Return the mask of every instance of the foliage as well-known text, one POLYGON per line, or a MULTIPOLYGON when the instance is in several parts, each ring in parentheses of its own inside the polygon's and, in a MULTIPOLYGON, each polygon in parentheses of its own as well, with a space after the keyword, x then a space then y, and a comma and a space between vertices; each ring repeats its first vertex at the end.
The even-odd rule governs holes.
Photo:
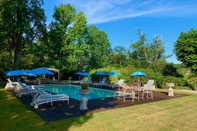
POLYGON ((152 62, 149 67, 156 73, 156 72, 163 73, 164 70, 167 64, 165 60, 156 60, 152 62))
POLYGON ((116 46, 111 53, 111 63, 114 64, 118 64, 120 68, 123 64, 124 63, 125 63, 128 58, 128 51, 122 46, 116 46))
POLYGON ((86 56, 85 59, 89 59, 87 66, 89 66, 89 69, 96 69, 105 67, 109 65, 110 61, 110 45, 109 41, 105 32, 99 30, 97 27, 93 26, 89 26, 88 29, 87 44, 89 45, 90 49, 86 52, 86 56))
POLYGON ((1 60, 0 65, 0 72, 3 72, 7 70, 11 70, 10 69, 8 65, 8 61, 7 63, 9 57, 9 53, 7 52, 2 52, 4 51, 0 52, 1 53, 0 58, 0 62, 1 60))
POLYGON ((156 72, 153 76, 154 81, 155 79, 155 84, 157 88, 162 88, 163 84, 163 78, 162 74, 157 72, 157 74, 156 72))
POLYGON ((89 84, 85 83, 83 83, 82 85, 81 83, 81 88, 84 89, 88 89, 89 88, 89 84))
POLYGON ((81 66, 83 63, 82 59, 85 53, 86 50, 87 52, 88 47, 86 43, 87 29, 86 22, 86 18, 82 12, 76 13, 74 6, 60 4, 59 6, 54 8, 54 13, 53 15, 54 21, 51 22, 49 26, 49 30, 47 33, 47 39, 43 39, 39 45, 43 55, 48 58, 44 60, 46 65, 54 65, 56 69, 57 68, 61 69, 61 70, 65 69, 70 70, 77 70, 79 61, 81 66))
MULTIPOLYGON (((175 85, 173 88, 173 89, 180 90, 191 90, 191 88, 187 86, 179 86, 175 85)), ((162 89, 169 89, 169 86, 164 85, 163 84, 162 89)))
POLYGON ((33 42, 38 40, 38 37, 41 37, 42 33, 42 32, 45 28, 44 21, 45 23, 45 18, 44 11, 41 7, 43 3, 43 0, 14 0, 5 0, 0 2, 0 39, 4 46, 3 47, 10 53, 9 58, 8 64, 10 68, 18 69, 19 67, 20 62, 21 58, 21 53, 27 44, 32 44, 33 42), (13 56, 14 58, 14 62, 12 62, 13 56), (14 52, 14 56, 12 55, 14 52))
POLYGON ((174 44, 174 51, 176 55, 178 60, 180 61, 188 67, 190 67, 193 72, 196 72, 197 70, 197 30, 193 28, 192 28, 187 32, 181 32, 180 35, 177 40, 174 44))
POLYGON ((137 61, 140 63, 141 67, 148 67, 150 64, 156 60, 165 60, 167 58, 171 56, 172 55, 166 56, 164 54, 165 50, 164 49, 164 44, 161 38, 157 36, 154 36, 154 39, 150 42, 146 40, 145 34, 141 33, 139 29, 138 31, 139 39, 137 42, 131 44, 131 50, 130 55, 129 55, 131 59, 139 60, 137 61))
POLYGON ((164 68, 163 69, 162 74, 165 76, 171 76, 182 77, 182 75, 177 72, 177 70, 173 65, 173 63, 168 64, 170 63, 166 64, 164 68))
POLYGON ((108 79, 109 83, 113 84, 111 83, 117 83, 118 81, 118 76, 110 76, 108 77, 109 81, 108 79))
POLYGON ((191 77, 193 78, 189 78, 187 81, 190 87, 195 90, 197 89, 197 77, 191 77))
POLYGON ((166 83, 175 83, 176 86, 187 86, 187 81, 185 79, 173 76, 164 76, 163 79, 163 85, 165 86, 166 83))

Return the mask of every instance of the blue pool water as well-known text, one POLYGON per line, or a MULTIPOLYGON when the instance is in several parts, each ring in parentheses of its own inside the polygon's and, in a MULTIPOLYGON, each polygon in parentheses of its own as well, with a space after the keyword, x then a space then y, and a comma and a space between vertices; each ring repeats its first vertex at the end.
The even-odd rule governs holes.
MULTIPOLYGON (((43 86, 41 87, 45 89, 44 90, 54 93, 62 94, 66 94, 71 98, 79 100, 82 98, 81 94, 79 94, 79 91, 81 87, 80 86, 72 85, 51 85, 53 86, 49 85, 51 86, 43 86)), ((103 98, 114 97, 114 92, 109 90, 100 89, 91 87, 89 87, 89 94, 85 97, 88 99, 96 99, 103 98)))

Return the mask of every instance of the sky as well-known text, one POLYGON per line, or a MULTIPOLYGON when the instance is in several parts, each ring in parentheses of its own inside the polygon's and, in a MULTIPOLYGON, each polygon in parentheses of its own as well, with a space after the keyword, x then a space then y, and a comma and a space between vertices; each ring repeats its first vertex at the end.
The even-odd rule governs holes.
POLYGON ((92 25, 96 26, 100 30, 106 32, 107 35, 112 48, 119 46, 123 46, 125 49, 129 49, 132 43, 134 43, 139 40, 139 36, 137 34, 138 30, 145 34, 147 40, 152 41, 155 35, 159 36, 162 40, 164 44, 165 51, 165 55, 174 55, 166 60, 171 63, 180 63, 177 59, 175 54, 173 54, 174 45, 174 44, 180 35, 181 32, 188 32, 192 28, 197 29, 197 0, 49 0, 44 0, 43 8, 44 8, 47 19, 47 24, 51 22, 55 6, 59 6, 61 4, 69 4, 74 6, 77 12, 83 12, 87 19, 88 25, 92 25))

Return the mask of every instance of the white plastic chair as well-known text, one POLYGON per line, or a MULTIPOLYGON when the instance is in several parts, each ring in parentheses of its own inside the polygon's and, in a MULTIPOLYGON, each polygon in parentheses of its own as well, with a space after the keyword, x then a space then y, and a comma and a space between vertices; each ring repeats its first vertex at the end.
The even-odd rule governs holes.
POLYGON ((52 94, 39 89, 40 88, 36 88, 35 86, 35 89, 37 93, 33 98, 31 105, 32 106, 34 106, 34 108, 38 108, 39 106, 39 105, 47 103, 51 103, 51 106, 53 106, 53 102, 56 101, 67 101, 68 105, 69 103, 69 96, 65 94, 52 94))
POLYGON ((155 90, 155 86, 153 85, 154 81, 155 80, 148 80, 147 84, 144 84, 142 88, 146 88, 144 89, 149 88, 151 88, 149 89, 155 90))
POLYGON ((121 87, 124 82, 124 79, 120 79, 117 83, 111 84, 110 83, 109 88, 112 88, 113 89, 117 87, 121 87))
POLYGON ((92 84, 95 86, 103 86, 105 83, 107 79, 106 77, 103 77, 101 81, 97 83, 92 84))

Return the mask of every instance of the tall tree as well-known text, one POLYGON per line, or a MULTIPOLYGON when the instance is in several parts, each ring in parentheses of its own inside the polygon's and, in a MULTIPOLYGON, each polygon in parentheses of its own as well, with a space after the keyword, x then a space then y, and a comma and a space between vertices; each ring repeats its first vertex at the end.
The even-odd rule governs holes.
POLYGON ((128 51, 122 46, 116 46, 113 50, 113 54, 111 58, 112 59, 112 63, 114 64, 118 64, 120 67, 128 58, 128 51))
POLYGON ((38 45, 39 49, 45 49, 42 54, 46 56, 41 60, 47 65, 54 65, 56 69, 57 68, 62 69, 76 70, 77 66, 77 65, 80 60, 81 55, 83 55, 85 50, 89 47, 85 44, 86 40, 87 30, 86 22, 86 18, 82 12, 76 13, 74 6, 60 4, 60 5, 54 8, 54 12, 53 16, 54 20, 50 23, 49 27, 49 30, 47 34, 47 39, 42 39, 38 45))
POLYGON ((138 60, 138 61, 142 67, 148 67, 150 64, 156 60, 165 60, 167 58, 171 56, 172 55, 166 56, 164 55, 165 51, 164 46, 164 44, 161 38, 155 35, 152 41, 147 41, 147 40, 144 33, 143 35, 138 29, 139 40, 131 45, 131 52, 129 56, 130 56, 131 60, 138 60))
POLYGON ((95 26, 89 26, 88 29, 88 39, 87 43, 90 47, 90 49, 88 53, 87 53, 89 57, 89 62, 90 68, 99 68, 106 67, 110 62, 110 51, 111 49, 109 41, 106 33, 100 30, 95 26))
POLYGON ((138 30, 139 40, 136 42, 131 44, 131 51, 130 55, 131 59, 139 60, 137 61, 141 64, 140 65, 144 67, 144 66, 147 67, 148 65, 148 60, 149 62, 148 57, 150 47, 149 49, 148 46, 147 41, 144 33, 143 35, 140 31, 141 30, 138 30))
POLYGON ((43 4, 43 0, 5 0, 1 2, 0 3, 0 38, 5 40, 2 41, 6 48, 9 53, 10 53, 8 62, 11 67, 15 69, 18 69, 19 67, 21 56, 23 49, 26 45, 27 44, 31 44, 36 41, 37 41, 40 36, 42 36, 42 32, 45 28, 45 23, 44 25, 45 19, 44 11, 41 7, 43 4), (13 57, 12 53, 14 53, 14 62, 12 62, 12 57, 13 57))
POLYGON ((178 60, 180 61, 188 67, 190 67, 193 72, 197 72, 197 29, 192 28, 187 32, 181 32, 180 35, 177 40, 174 44, 174 51, 176 55, 178 60))

